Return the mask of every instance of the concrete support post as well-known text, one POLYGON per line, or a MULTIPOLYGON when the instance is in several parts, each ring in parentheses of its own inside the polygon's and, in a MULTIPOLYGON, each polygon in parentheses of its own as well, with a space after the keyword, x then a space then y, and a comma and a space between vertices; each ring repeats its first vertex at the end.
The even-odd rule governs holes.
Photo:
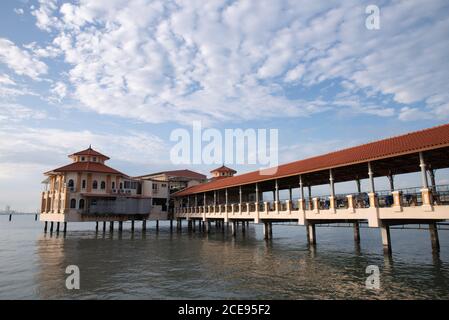
POLYGON ((355 222, 353 225, 354 231, 354 240, 356 243, 360 243, 360 229, 359 222, 355 222))
POLYGON ((316 237, 315 224, 310 223, 308 224, 307 225, 307 231, 308 243, 312 245, 315 245, 316 243, 316 237))
POLYGON ((368 173, 370 184, 370 191, 371 193, 375 193, 375 192, 374 175, 371 164, 371 162, 368 162, 368 173))
POLYGON ((423 152, 420 152, 419 154, 420 164, 422 179, 422 188, 428 188, 428 182, 426 170, 426 166, 424 158, 423 152))
POLYGON ((392 251, 391 246, 390 229, 389 225, 385 224, 382 224, 381 227, 381 232, 383 247, 384 253, 390 254, 392 251))
POLYGON ((314 213, 319 213, 320 210, 319 205, 319 198, 314 198, 312 199, 313 205, 313 209, 314 213))
POLYGON ((353 196, 352 194, 346 196, 348 205, 348 210, 350 213, 354 213, 355 212, 355 208, 353 196))
POLYGON ((434 251, 438 251, 440 248, 438 232, 437 224, 436 222, 434 223, 430 223, 429 226, 430 235, 432 248, 434 251))
POLYGON ((400 191, 394 191, 392 192, 393 200, 393 207, 394 211, 399 212, 403 211, 402 210, 402 192, 400 191))

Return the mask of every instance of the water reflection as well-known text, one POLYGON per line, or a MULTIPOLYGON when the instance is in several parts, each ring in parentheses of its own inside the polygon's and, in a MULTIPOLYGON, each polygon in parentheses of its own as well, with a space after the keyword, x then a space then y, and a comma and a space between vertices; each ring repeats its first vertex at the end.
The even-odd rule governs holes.
MULTIPOLYGON (((180 233, 175 231, 171 233, 168 225, 161 224, 158 232, 153 228, 143 232, 137 228, 133 234, 127 227, 121 233, 116 230, 112 233, 92 230, 69 231, 64 235, 38 233, 23 236, 35 250, 36 259, 32 264, 20 263, 29 269, 17 271, 32 275, 35 289, 34 298, 45 299, 89 298, 120 298, 176 299, 180 298, 203 299, 372 299, 449 298, 448 265, 449 258, 444 240, 440 255, 430 252, 427 242, 420 240, 428 235, 395 232, 393 242, 393 256, 383 256, 378 233, 368 230, 364 232, 360 244, 354 244, 351 229, 337 228, 317 228, 318 242, 313 246, 307 245, 304 227, 274 226, 272 240, 264 242, 261 227, 250 225, 243 235, 241 225, 234 239, 231 235, 231 230, 225 227, 225 232, 212 226, 210 233, 195 232, 188 233, 186 228, 180 233), (65 268, 69 265, 78 265, 81 273, 81 290, 67 290, 65 286, 65 268), (367 265, 378 265, 381 272, 381 289, 377 291, 365 289, 367 265)), ((15 290, 25 296, 29 295, 29 285, 15 290)), ((1 265, 6 260, 0 251, 0 268, 7 271, 9 266, 1 265)), ((0 289, 4 285, 7 276, 0 278, 0 289)), ((6 294, 0 290, 0 297, 6 294)), ((21 250, 18 243, 16 250, 21 250)))

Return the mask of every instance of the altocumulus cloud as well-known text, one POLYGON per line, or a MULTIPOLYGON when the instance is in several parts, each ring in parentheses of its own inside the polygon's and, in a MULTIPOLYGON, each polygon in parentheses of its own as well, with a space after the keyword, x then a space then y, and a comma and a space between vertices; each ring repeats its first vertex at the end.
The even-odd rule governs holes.
MULTIPOLYGON (((270 1, 180 0, 176 1, 110 0, 87 1, 81 0, 75 3, 44 1, 33 12, 38 27, 51 33, 52 41, 46 49, 61 56, 69 67, 65 86, 61 83, 58 88, 70 88, 66 95, 92 111, 156 123, 170 121, 187 122, 200 117, 212 121, 246 120, 287 116, 301 116, 333 108, 347 108, 359 113, 378 115, 398 116, 402 120, 412 119, 408 104, 420 103, 420 113, 424 111, 434 117, 447 118, 449 114, 447 76, 449 69, 449 59, 445 56, 449 48, 449 20, 447 0, 386 2, 381 7, 381 29, 373 32, 365 28, 365 8, 368 3, 357 1, 270 1), (339 101, 353 101, 349 104, 335 103, 333 96, 323 100, 318 95, 310 100, 289 97, 288 88, 311 88, 327 81, 336 81, 340 84, 339 101), (386 103, 382 104, 369 102, 373 96, 386 103), (388 106, 389 101, 401 105, 395 109, 388 106)), ((29 75, 35 77, 46 70, 42 65, 39 70, 31 71, 29 75)))

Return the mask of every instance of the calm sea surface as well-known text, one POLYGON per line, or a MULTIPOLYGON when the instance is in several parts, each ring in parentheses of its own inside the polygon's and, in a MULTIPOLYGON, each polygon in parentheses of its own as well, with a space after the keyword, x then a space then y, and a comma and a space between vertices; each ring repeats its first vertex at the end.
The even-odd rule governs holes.
POLYGON ((236 239, 213 228, 209 235, 196 233, 188 234, 185 228, 182 233, 170 233, 168 223, 161 223, 159 233, 155 232, 154 224, 149 222, 147 233, 141 233, 141 224, 137 222, 134 234, 130 230, 130 224, 125 224, 123 233, 97 232, 93 223, 69 223, 67 235, 43 234, 43 224, 34 220, 34 216, 14 216, 12 222, 8 222, 8 216, 0 216, 0 299, 256 299, 449 299, 449 231, 440 231, 441 251, 439 255, 432 254, 428 230, 392 230, 393 257, 389 258, 383 255, 379 229, 361 228, 361 243, 359 247, 354 244, 352 228, 317 227, 317 246, 313 249, 307 248, 305 227, 290 225, 273 225, 273 239, 270 243, 263 240, 261 225, 251 225, 244 235, 239 231, 236 239), (65 286, 65 268, 69 265, 79 265, 81 276, 81 290, 68 290, 65 286), (381 290, 368 290, 365 286, 366 277, 365 270, 368 265, 377 265, 380 270, 381 290))

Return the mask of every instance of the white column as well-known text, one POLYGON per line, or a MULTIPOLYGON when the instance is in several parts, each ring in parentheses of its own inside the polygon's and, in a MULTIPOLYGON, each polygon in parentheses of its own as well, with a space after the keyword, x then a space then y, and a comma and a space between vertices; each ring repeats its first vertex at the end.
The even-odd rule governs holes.
POLYGON ((239 187, 239 200, 240 206, 242 203, 242 189, 240 185, 239 187))
POLYGON ((301 199, 304 199, 304 188, 303 184, 302 177, 303 176, 299 175, 299 181, 300 195, 301 199))
POLYGON ((279 190, 278 181, 279 180, 275 179, 275 201, 278 202, 279 200, 279 190))
POLYGON ((227 207, 228 204, 228 190, 226 187, 225 192, 225 203, 227 207))
POLYGON ((216 191, 214 191, 214 206, 216 206, 217 202, 217 198, 216 191))
POLYGON ((375 193, 374 176, 373 178, 374 173, 373 173, 371 164, 372 163, 368 162, 368 172, 370 183, 370 189, 371 193, 375 193))
POLYGON ((258 183, 255 184, 255 189, 256 203, 259 203, 259 194, 258 183))
POLYGON ((420 163, 422 178, 422 187, 424 188, 428 188, 428 183, 426 171, 426 163, 425 165, 424 157, 422 152, 420 152, 419 155, 420 163))
POLYGON ((330 189, 330 193, 331 197, 334 197, 335 195, 334 178, 333 177, 332 169, 329 169, 329 175, 330 189))

